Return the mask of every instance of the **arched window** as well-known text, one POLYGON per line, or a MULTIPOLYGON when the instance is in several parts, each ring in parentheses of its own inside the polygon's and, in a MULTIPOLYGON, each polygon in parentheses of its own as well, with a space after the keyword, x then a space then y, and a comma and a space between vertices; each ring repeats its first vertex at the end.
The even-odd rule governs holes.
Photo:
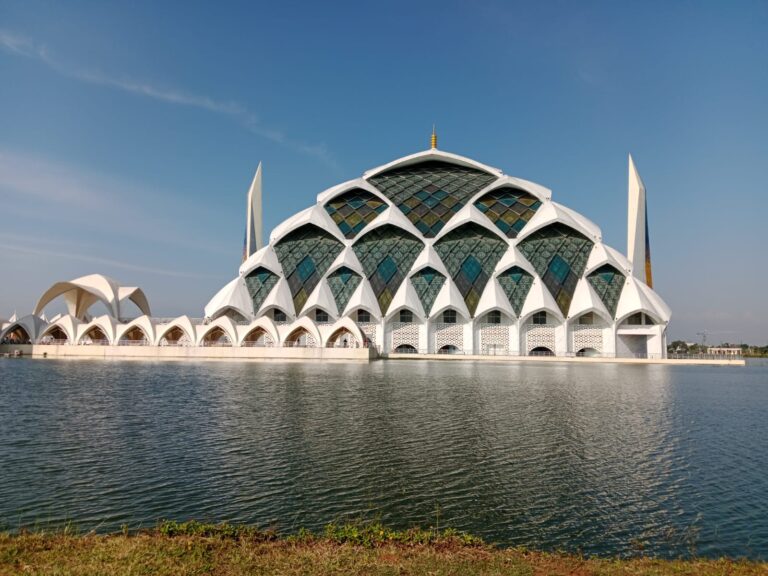
POLYGON ((316 322, 321 323, 326 323, 329 321, 329 317, 328 313, 324 310, 318 308, 315 312, 315 318, 316 322))
POLYGON ((453 324, 457 323, 457 314, 456 310, 448 309, 443 312, 442 317, 442 322, 448 324, 453 324))
POLYGON ((273 309, 273 318, 276 323, 280 323, 285 322, 287 321, 287 317, 285 312, 277 308, 273 309))
POLYGON ((399 311, 399 322, 404 323, 413 323, 413 311, 406 309, 404 309, 399 311))
POLYGON ((578 322, 579 325, 595 325, 595 316, 593 312, 588 312, 579 317, 578 322))
POLYGON ((493 310, 495 311, 491 311, 486 315, 485 322, 489 324, 501 324, 501 312, 497 310, 493 310))
POLYGON ((533 314, 532 319, 532 323, 538 325, 547 325, 547 315, 546 311, 540 311, 533 314))
POLYGON ((371 316, 369 312, 365 310, 361 309, 357 311, 357 321, 360 323, 370 323, 371 321, 371 316))

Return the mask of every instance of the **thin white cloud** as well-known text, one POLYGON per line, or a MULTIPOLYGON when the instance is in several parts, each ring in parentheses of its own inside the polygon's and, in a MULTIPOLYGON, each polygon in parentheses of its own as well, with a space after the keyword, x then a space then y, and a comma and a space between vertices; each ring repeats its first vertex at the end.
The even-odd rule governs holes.
POLYGON ((232 101, 223 101, 184 91, 155 86, 149 83, 111 76, 98 71, 88 70, 79 66, 67 64, 55 57, 45 45, 36 43, 24 36, 0 29, 0 47, 12 54, 42 62, 60 75, 91 84, 109 87, 174 105, 187 106, 231 117, 240 123, 242 127, 257 135, 322 161, 338 173, 339 167, 323 144, 310 144, 289 138, 284 132, 263 125, 257 115, 239 103, 232 101))
POLYGON ((60 237, 61 229, 69 229, 82 233, 95 232, 107 235, 115 244, 122 239, 145 241, 151 237, 153 242, 211 253, 228 253, 214 240, 205 240, 193 233, 195 226, 203 223, 208 212, 206 208, 187 202, 164 191, 149 189, 106 175, 96 173, 43 157, 0 149, 0 205, 5 206, 4 215, 13 219, 5 222, 5 229, 24 229, 18 222, 34 223, 40 237, 60 237))
POLYGON ((63 258, 81 261, 133 271, 157 275, 181 278, 206 279, 221 280, 220 276, 208 275, 143 266, 117 260, 100 257, 89 254, 59 251, 37 248, 6 243, 0 243, 0 250, 11 251, 20 253, 59 259, 63 258))

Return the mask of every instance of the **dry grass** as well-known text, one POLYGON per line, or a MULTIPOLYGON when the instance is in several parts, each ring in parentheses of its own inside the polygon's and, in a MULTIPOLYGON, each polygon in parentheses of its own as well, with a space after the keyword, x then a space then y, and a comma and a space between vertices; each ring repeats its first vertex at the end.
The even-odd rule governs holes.
POLYGON ((768 564, 743 561, 721 560, 666 561, 649 559, 620 560, 588 559, 574 556, 492 548, 462 535, 431 532, 432 537, 424 537, 425 531, 412 531, 399 539, 386 537, 407 534, 389 531, 377 526, 360 530, 342 526, 331 529, 321 536, 304 535, 283 539, 251 529, 186 529, 161 531, 162 526, 156 530, 130 535, 121 534, 111 535, 47 533, 0 534, 0 575, 33 574, 58 575, 210 575, 225 576, 254 575, 462 575, 551 575, 555 576, 620 575, 688 575, 693 576, 758 575, 768 576, 768 564), (362 544, 366 532, 372 532, 375 537, 362 544))

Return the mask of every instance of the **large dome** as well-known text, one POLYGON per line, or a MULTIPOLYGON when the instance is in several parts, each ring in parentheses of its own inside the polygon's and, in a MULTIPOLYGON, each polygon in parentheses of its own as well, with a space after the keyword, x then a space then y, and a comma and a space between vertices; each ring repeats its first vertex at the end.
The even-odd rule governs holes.
POLYGON ((600 229, 585 217, 551 200, 551 191, 540 185, 504 174, 499 170, 451 153, 430 149, 365 172, 361 177, 330 188, 317 196, 317 203, 283 222, 270 233, 269 243, 246 259, 237 276, 210 301, 204 312, 211 319, 226 316, 240 322, 266 318, 288 335, 299 328, 322 338, 323 327, 346 318, 357 325, 365 338, 382 352, 446 352, 516 354, 662 354, 669 308, 633 271, 631 262, 617 251, 603 244, 600 229))

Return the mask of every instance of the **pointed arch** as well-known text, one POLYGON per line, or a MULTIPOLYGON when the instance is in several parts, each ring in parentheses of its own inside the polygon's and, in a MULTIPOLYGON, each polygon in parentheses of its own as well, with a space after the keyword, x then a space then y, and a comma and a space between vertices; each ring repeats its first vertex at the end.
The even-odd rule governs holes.
POLYGON ((18 322, 11 325, 2 332, 2 337, 0 337, 0 344, 32 344, 32 339, 28 330, 20 323, 18 322))
POLYGON ((87 326, 79 340, 79 345, 110 345, 109 335, 104 330, 100 324, 91 324, 87 326))
POLYGON ((277 327, 271 318, 264 315, 243 329, 245 333, 239 342, 239 346, 277 346, 279 342, 278 332, 277 327), (253 344, 249 342, 261 342, 253 344), (261 331, 258 335, 256 331, 261 331))
POLYGON ((193 346, 194 340, 181 324, 172 324, 164 330, 158 339, 158 345, 162 347, 169 346, 173 346, 186 347, 193 346))
POLYGON ((137 342, 144 340, 146 345, 151 345, 155 343, 155 329, 149 316, 142 316, 123 326, 118 327, 115 340, 119 345, 139 345, 137 342))
POLYGON ((281 345, 285 347, 297 346, 297 344, 290 344, 288 342, 296 339, 294 334, 297 330, 302 329, 311 337, 308 340, 313 344, 305 347, 318 347, 322 346, 323 339, 317 326, 311 319, 305 316, 302 316, 292 323, 288 329, 282 334, 288 334, 282 340, 281 345))
POLYGON ((39 339, 38 342, 45 345, 62 344, 68 344, 72 341, 70 336, 61 324, 55 323, 46 328, 39 339))
POLYGON ((283 344, 284 347, 299 347, 314 348, 318 347, 318 343, 313 334, 308 331, 305 327, 299 326, 292 331, 286 338, 283 344))
POLYGON ((229 317, 221 317, 205 326, 198 341, 198 345, 203 346, 233 346, 237 341, 236 335, 237 331, 234 323, 229 317))

